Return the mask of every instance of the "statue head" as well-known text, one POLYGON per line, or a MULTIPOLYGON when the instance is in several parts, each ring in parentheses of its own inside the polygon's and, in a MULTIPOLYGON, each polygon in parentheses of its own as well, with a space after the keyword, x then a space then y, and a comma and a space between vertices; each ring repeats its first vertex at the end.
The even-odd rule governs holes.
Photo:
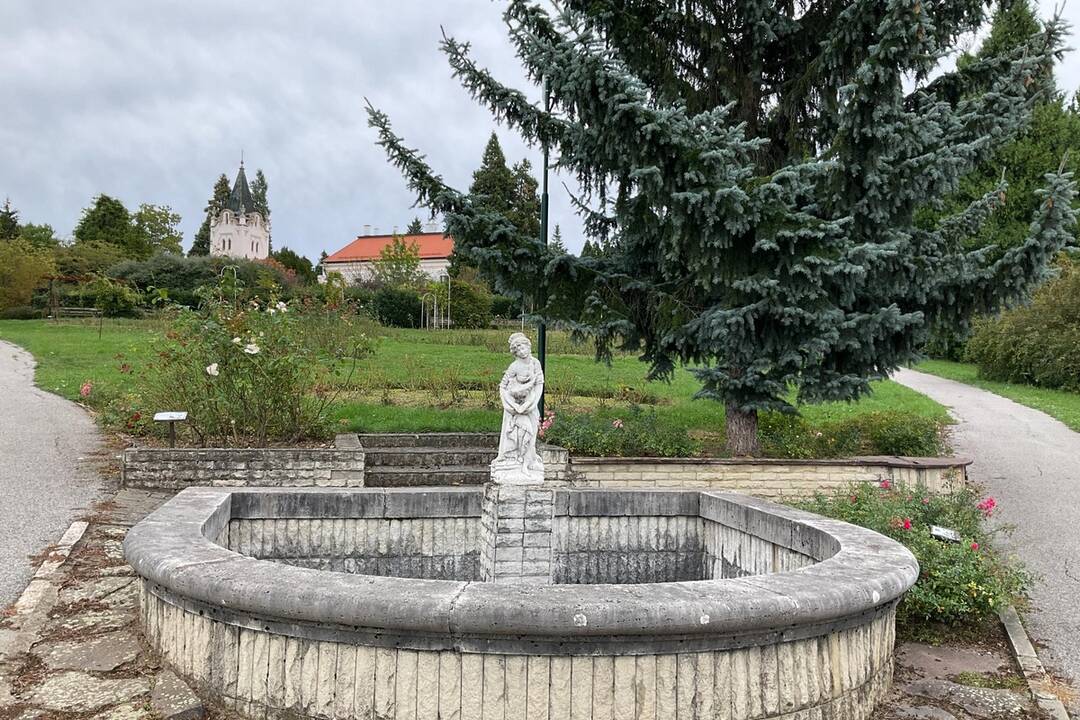
POLYGON ((529 357, 531 354, 531 342, 524 333, 517 332, 510 336, 508 341, 511 354, 522 359, 529 357))

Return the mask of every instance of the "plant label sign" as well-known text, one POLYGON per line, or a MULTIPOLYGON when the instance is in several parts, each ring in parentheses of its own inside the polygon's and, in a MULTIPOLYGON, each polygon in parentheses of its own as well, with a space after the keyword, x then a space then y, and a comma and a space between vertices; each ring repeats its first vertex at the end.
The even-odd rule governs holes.
POLYGON ((156 422, 179 422, 186 421, 188 413, 185 411, 167 411, 165 412, 159 412, 154 415, 153 420, 156 422))

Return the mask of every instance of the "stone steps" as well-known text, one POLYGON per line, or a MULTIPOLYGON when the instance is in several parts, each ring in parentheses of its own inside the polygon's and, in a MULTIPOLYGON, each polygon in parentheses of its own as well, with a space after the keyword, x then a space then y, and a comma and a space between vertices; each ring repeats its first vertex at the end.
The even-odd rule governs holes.
POLYGON ((365 454, 366 466, 369 470, 373 468, 404 468, 413 467, 422 468, 460 466, 486 466, 497 456, 497 449, 465 448, 416 447, 409 448, 386 448, 366 449, 365 454))
POLYGON ((401 487, 483 485, 489 478, 490 469, 486 463, 481 465, 436 465, 427 467, 409 466, 369 465, 365 472, 365 487, 401 487))
POLYGON ((375 449, 432 448, 470 449, 474 448, 493 449, 498 445, 498 433, 378 433, 376 434, 359 434, 359 440, 363 448, 368 451, 375 449))

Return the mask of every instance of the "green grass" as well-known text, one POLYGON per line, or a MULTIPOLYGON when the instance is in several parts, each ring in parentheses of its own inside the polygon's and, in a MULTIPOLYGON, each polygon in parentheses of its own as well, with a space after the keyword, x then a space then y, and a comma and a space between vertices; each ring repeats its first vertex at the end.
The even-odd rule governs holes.
POLYGON ((986 380, 979 377, 977 366, 973 364, 939 360, 927 360, 917 365, 914 369, 941 377, 984 389, 1021 404, 1041 411, 1061 421, 1072 430, 1080 432, 1080 394, 1058 390, 986 380))
MULTIPOLYGON (((347 386, 343 374, 337 379, 342 392, 332 412, 340 427, 358 431, 475 431, 497 429, 500 415, 492 394, 509 360, 505 347, 509 330, 459 331, 417 331, 376 328, 380 340, 374 355, 361 361, 347 386)), ((97 321, 10 321, 0 321, 0 338, 25 347, 38 361, 36 381, 41 388, 71 399, 79 399, 79 388, 86 380, 94 383, 87 405, 101 408, 108 400, 133 389, 135 378, 152 361, 155 343, 161 341, 165 328, 155 321, 106 320, 99 340, 97 321), (126 363, 132 372, 121 371, 126 363)), ((550 332, 547 377, 548 406, 556 411, 575 410, 617 415, 634 402, 652 407, 662 421, 705 436, 723 434, 724 410, 718 402, 691 399, 700 385, 688 370, 679 370, 671 382, 645 382, 646 366, 629 354, 617 354, 610 365, 594 362, 591 346, 574 344, 566 333, 550 332)), ((874 393, 856 403, 831 403, 800 408, 803 415, 812 424, 838 421, 864 414, 888 410, 908 412, 947 423, 947 409, 929 398, 891 381, 874 383, 874 393)))

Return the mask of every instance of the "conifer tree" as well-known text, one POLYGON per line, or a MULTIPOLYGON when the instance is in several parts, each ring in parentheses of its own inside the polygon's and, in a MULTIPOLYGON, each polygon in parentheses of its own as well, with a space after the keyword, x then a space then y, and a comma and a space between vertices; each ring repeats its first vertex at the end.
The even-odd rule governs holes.
POLYGON ((528 236, 539 236, 540 228, 540 216, 541 204, 538 192, 539 183, 531 172, 531 164, 528 159, 523 159, 512 167, 514 182, 513 194, 510 211, 507 215, 508 219, 513 223, 520 234, 528 236))
POLYGON ((149 250, 142 241, 133 224, 131 214, 120 200, 100 193, 90 207, 84 208, 80 219, 73 232, 76 243, 86 245, 111 245, 121 249, 127 258, 142 259, 149 256, 149 250))
POLYGON ((1022 47, 932 76, 960 37, 986 22, 983 0, 838 0, 813 4, 644 0, 567 0, 552 11, 524 0, 510 0, 504 14, 510 38, 531 83, 548 83, 552 110, 544 110, 476 64, 466 43, 447 37, 442 45, 455 75, 472 95, 531 144, 545 144, 578 182, 586 230, 605 250, 600 258, 561 256, 443 181, 392 129, 387 115, 369 107, 369 119, 383 146, 423 205, 442 214, 459 252, 491 274, 500 292, 524 279, 548 300, 537 312, 557 321, 568 297, 580 297, 584 313, 565 319, 572 329, 593 335, 603 356, 615 342, 640 350, 652 377, 669 377, 679 363, 692 367, 702 386, 697 396, 725 403, 728 451, 738 455, 758 453, 757 413, 762 410, 795 411, 798 403, 856 399, 870 391, 870 382, 917 358, 929 322, 962 323, 973 309, 988 310, 1025 296, 1066 240, 1074 220, 1072 175, 1050 166, 1025 241, 995 259, 962 246, 1001 204, 1003 184, 956 212, 920 225, 915 213, 955 191, 959 180, 1023 128, 1061 46, 1066 27, 1056 18, 1022 47))
POLYGON ((195 234, 192 246, 188 252, 188 256, 204 256, 210 254, 210 229, 212 221, 221 213, 227 203, 231 190, 227 176, 223 172, 214 184, 212 195, 205 209, 206 214, 203 223, 195 234))
POLYGON ((422 223, 418 217, 414 217, 407 227, 405 234, 410 235, 422 234, 424 231, 422 223))
MULTIPOLYGON (((253 201, 255 205, 255 210, 260 213, 264 222, 269 226, 270 224, 270 209, 268 203, 268 184, 265 175, 261 169, 257 169, 255 179, 251 182, 250 189, 253 201)), ((268 231, 268 252, 272 252, 272 236, 268 231)))
POLYGON ((560 226, 556 224, 551 238, 549 244, 552 250, 560 254, 567 254, 567 249, 563 240, 560 226))
POLYGON ((20 226, 18 216, 18 211, 11 206, 10 198, 6 198, 3 206, 0 210, 0 240, 9 240, 14 239, 19 236, 20 226))

